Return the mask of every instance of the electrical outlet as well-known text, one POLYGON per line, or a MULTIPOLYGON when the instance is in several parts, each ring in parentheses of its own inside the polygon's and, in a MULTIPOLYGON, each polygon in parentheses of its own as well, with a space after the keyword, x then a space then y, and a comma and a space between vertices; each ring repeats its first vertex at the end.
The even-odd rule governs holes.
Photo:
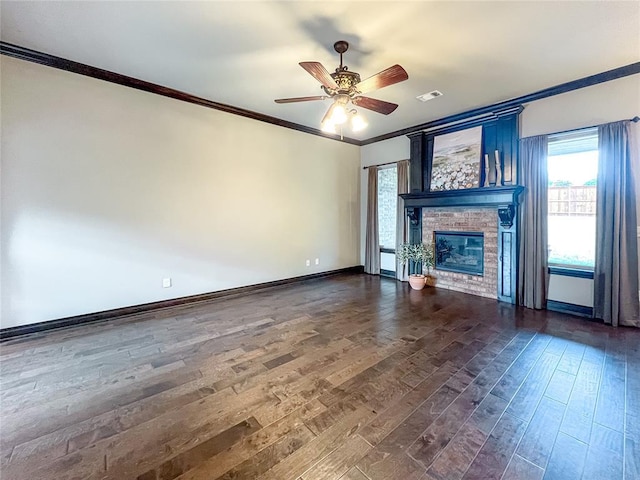
POLYGON ((171 278, 163 278, 162 283, 162 287, 164 288, 168 288, 172 286, 172 283, 171 278))
POLYGON ((306 261, 306 266, 309 267, 310 265, 310 261, 308 258, 306 261))
POLYGON ((316 258, 315 261, 315 265, 319 265, 320 261, 319 263, 319 258, 316 258))

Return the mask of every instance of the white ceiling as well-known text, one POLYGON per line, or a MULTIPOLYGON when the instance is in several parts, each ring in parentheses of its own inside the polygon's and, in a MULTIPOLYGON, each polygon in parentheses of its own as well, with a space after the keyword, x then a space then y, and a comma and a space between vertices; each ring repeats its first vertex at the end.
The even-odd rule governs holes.
POLYGON ((459 2, 455 1, 308 1, 278 2, 214 1, 204 2, 164 1, 18 2, 0 1, 1 40, 190 93, 194 95, 317 128, 329 101, 279 105, 273 99, 322 94, 318 83, 297 64, 301 61, 319 61, 332 72, 340 61, 333 49, 334 42, 343 38, 352 44, 345 56, 345 64, 365 78, 397 62, 407 70, 410 80, 372 93, 368 96, 400 104, 399 108, 388 117, 363 109, 370 127, 360 135, 344 132, 348 137, 364 139, 487 105, 640 61, 640 1, 540 1, 536 2, 490 1, 459 2), (445 96, 423 103, 414 97, 436 89, 445 96))

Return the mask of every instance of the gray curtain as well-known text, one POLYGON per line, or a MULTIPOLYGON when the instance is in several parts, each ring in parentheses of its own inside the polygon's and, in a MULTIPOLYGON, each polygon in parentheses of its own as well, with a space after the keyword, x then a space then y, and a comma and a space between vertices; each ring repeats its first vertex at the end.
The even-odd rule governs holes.
MULTIPOLYGON (((408 222, 406 213, 404 207, 404 200, 398 196, 397 208, 396 227, 396 253, 399 249, 400 245, 408 241, 408 222)), ((397 177, 398 185, 397 189, 398 195, 408 193, 409 189, 409 160, 404 160, 397 163, 397 177)), ((408 281, 406 269, 406 265, 402 265, 396 255, 396 279, 403 281, 408 281)))
POLYGON ((640 311, 638 295, 638 249, 636 228, 637 224, 634 185, 632 169, 632 155, 637 156, 638 152, 631 149, 633 132, 629 120, 602 125, 598 129, 599 153, 596 210, 596 253, 594 273, 594 317, 602 319, 608 324, 640 327, 640 311))
POLYGON ((372 165, 368 170, 367 212, 365 255, 365 272, 371 274, 380 274, 379 230, 378 227, 378 167, 372 165))
POLYGON ((547 156, 548 140, 546 135, 523 138, 520 142, 520 154, 521 168, 520 182, 525 187, 520 212, 520 238, 518 284, 518 295, 519 303, 529 308, 542 309, 546 307, 546 303, 548 287, 548 254, 547 215, 548 210, 547 199, 548 178, 547 167, 547 156))

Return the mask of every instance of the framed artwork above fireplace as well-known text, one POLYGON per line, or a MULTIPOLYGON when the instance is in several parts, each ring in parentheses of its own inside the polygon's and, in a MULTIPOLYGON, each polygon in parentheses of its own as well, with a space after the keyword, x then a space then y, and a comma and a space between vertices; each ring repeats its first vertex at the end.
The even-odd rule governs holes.
POLYGON ((480 187, 482 140, 482 126, 475 127, 435 136, 434 141, 430 188, 430 192, 476 188, 480 187))

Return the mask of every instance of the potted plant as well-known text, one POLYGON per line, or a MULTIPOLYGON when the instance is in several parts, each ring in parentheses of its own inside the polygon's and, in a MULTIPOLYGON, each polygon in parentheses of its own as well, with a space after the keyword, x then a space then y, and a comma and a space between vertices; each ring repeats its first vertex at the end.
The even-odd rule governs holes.
POLYGON ((411 261, 409 265, 409 282, 412 288, 420 291, 427 284, 433 286, 436 280, 430 275, 430 271, 434 264, 434 250, 432 244, 407 244, 401 245, 397 253, 399 261, 404 265, 411 261), (426 275, 423 273, 426 266, 426 275))
POLYGON ((436 277, 431 274, 431 270, 435 265, 435 250, 433 244, 430 243, 425 245, 425 250, 423 254, 422 265, 424 270, 426 266, 426 270, 425 281, 426 285, 434 287, 436 283, 436 277))

